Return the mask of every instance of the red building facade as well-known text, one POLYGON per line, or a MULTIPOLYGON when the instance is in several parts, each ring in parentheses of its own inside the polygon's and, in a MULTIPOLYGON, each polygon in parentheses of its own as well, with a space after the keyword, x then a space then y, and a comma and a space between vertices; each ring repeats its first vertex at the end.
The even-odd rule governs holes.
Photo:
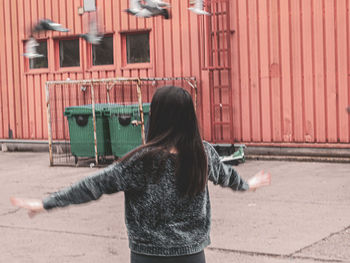
POLYGON ((206 3, 211 16, 199 16, 188 11, 189 0, 169 0, 171 19, 167 20, 160 17, 143 19, 132 16, 123 11, 128 7, 128 1, 98 0, 94 1, 72 0, 0 0, 0 139, 46 140, 48 136, 45 93, 45 82, 49 80, 84 79, 118 77, 196 77, 198 84, 198 101, 197 110, 204 138, 215 143, 232 143, 239 142, 261 145, 281 145, 318 147, 327 145, 350 148, 350 115, 345 111, 350 102, 349 80, 350 66, 350 2, 346 0, 211 0, 206 3), (41 51, 46 53, 47 60, 30 61, 23 56, 25 43, 30 36, 30 28, 41 18, 48 18, 71 30, 67 33, 51 32, 41 33, 37 36, 41 51), (95 2, 105 39, 105 45, 102 50, 91 45, 76 35, 88 32, 87 22, 94 12, 83 12, 85 2, 95 2), (145 48, 133 56, 128 53, 136 43, 142 43, 145 48))

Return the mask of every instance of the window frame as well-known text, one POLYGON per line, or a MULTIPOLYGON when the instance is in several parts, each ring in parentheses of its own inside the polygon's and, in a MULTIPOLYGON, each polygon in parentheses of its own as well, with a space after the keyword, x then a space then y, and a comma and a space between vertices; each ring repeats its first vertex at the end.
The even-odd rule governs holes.
POLYGON ((112 37, 113 43, 113 64, 99 65, 93 65, 92 50, 92 44, 90 43, 86 43, 86 49, 87 69, 85 70, 89 71, 93 71, 110 70, 114 70, 116 67, 116 60, 117 62, 116 53, 116 41, 114 32, 112 33, 105 33, 104 36, 107 37, 112 37))
POLYGON ((96 11, 96 0, 84 0, 83 3, 84 12, 92 12, 96 11))
MULTIPOLYGON (((51 42, 49 38, 50 37, 45 37, 41 38, 36 38, 36 41, 39 42, 46 41, 47 45, 47 56, 48 66, 44 68, 30 68, 29 60, 28 58, 24 56, 24 64, 25 74, 31 74, 36 73, 34 74, 43 73, 49 73, 50 71, 50 61, 49 56, 50 58, 50 53, 49 51, 51 47, 51 42)), ((27 42, 29 38, 25 38, 27 39, 23 39, 22 41, 23 55, 26 51, 25 48, 26 40, 27 42)))
POLYGON ((74 35, 75 36, 59 37, 53 37, 54 43, 54 59, 55 71, 60 72, 83 72, 83 48, 81 39, 78 36, 74 35), (59 42, 62 40, 78 40, 79 42, 79 66, 69 67, 61 67, 60 64, 59 42))
POLYGON ((122 55, 121 60, 121 69, 146 69, 153 68, 153 43, 152 30, 150 29, 142 29, 138 30, 133 30, 121 31, 119 32, 121 37, 121 51, 122 55), (138 34, 144 34, 146 33, 150 34, 149 35, 149 45, 150 55, 149 53, 150 58, 150 62, 138 63, 127 63, 127 48, 126 41, 127 35, 138 34))

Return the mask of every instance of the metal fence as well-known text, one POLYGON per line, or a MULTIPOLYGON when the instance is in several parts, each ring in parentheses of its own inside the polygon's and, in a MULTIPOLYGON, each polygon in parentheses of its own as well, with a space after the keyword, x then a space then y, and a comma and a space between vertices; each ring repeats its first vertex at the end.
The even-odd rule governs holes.
POLYGON ((128 150, 145 142, 145 108, 146 110, 146 118, 149 111, 149 104, 155 91, 160 87, 168 85, 179 86, 189 91, 197 109, 197 82, 195 77, 178 77, 174 78, 116 78, 100 79, 53 81, 46 82, 46 94, 48 129, 48 137, 50 166, 59 165, 97 165, 108 163, 118 158, 128 150), (124 149, 124 152, 113 149, 116 144, 118 148, 124 149), (117 115, 119 123, 111 119, 117 115), (125 129, 129 124, 136 128, 125 129))

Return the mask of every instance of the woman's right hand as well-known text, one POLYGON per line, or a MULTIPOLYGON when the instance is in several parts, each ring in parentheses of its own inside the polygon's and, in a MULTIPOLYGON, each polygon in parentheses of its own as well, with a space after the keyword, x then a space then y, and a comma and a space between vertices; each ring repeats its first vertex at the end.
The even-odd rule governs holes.
POLYGON ((11 197, 10 200, 13 205, 18 207, 27 209, 27 210, 29 217, 32 217, 41 212, 45 211, 42 200, 38 199, 31 199, 23 198, 11 197))
POLYGON ((259 172, 249 179, 248 178, 247 182, 249 186, 249 190, 254 191, 259 188, 261 187, 270 185, 271 181, 271 175, 268 173, 264 173, 264 171, 261 171, 259 172))

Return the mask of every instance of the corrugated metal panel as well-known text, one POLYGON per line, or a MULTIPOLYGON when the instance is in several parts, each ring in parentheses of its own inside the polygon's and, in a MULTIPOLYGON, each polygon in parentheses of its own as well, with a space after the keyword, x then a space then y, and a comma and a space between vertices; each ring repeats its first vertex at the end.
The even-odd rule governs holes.
MULTIPOLYGON (((350 117, 344 109, 350 104, 349 78, 350 64, 349 51, 350 47, 349 14, 350 2, 346 0, 312 0, 308 1, 296 0, 231 0, 230 4, 231 30, 236 31, 231 36, 231 48, 232 110, 219 116, 221 120, 232 120, 232 131, 225 132, 224 140, 230 142, 299 143, 303 142, 328 143, 350 143, 350 117)), ((78 15, 78 7, 82 6, 81 0, 62 0, 56 1, 34 0, 0 0, 0 50, 6 51, 0 57, 1 112, 0 117, 0 138, 37 139, 47 139, 46 110, 44 84, 46 80, 97 78, 121 76, 163 77, 182 76, 194 76, 199 80, 198 109, 205 139, 215 141, 215 136, 212 127, 215 116, 210 112, 212 99, 217 102, 211 90, 215 84, 208 71, 202 70, 205 57, 203 47, 205 18, 197 16, 187 10, 189 1, 175 0, 170 1, 172 19, 166 20, 159 17, 150 19, 138 19, 123 12, 128 6, 128 1, 97 0, 96 4, 99 17, 103 22, 105 33, 114 33, 114 67, 88 69, 87 44, 81 41, 81 67, 76 70, 56 70, 54 63, 55 58, 53 37, 68 35, 64 33, 41 33, 40 38, 48 38, 48 50, 49 68, 45 70, 32 70, 27 73, 25 58, 21 55, 23 51, 23 41, 29 37, 28 29, 40 18, 50 18, 71 29, 69 36, 87 32, 86 25, 88 14, 78 15), (141 29, 150 30, 151 67, 122 67, 121 32, 141 29)))
MULTIPOLYGON (((196 76, 199 80, 201 75, 200 60, 199 21, 198 17, 187 10, 188 5, 186 1, 175 0, 170 2, 172 7, 172 20, 164 20, 159 17, 152 19, 140 19, 129 15, 122 10, 128 8, 128 1, 112 1, 96 0, 99 19, 102 21, 105 33, 114 33, 115 68, 108 68, 88 69, 86 52, 87 46, 85 42, 81 41, 81 67, 73 71, 62 69, 56 71, 54 45, 54 38, 68 35, 72 36, 87 32, 86 24, 89 14, 78 15, 78 9, 83 3, 79 0, 64 0, 56 1, 34 0, 18 0, 14 1, 3 0, 0 5, 3 22, 0 27, 1 39, 5 40, 0 43, 2 50, 6 50, 6 55, 1 57, 1 65, 7 65, 1 69, 1 86, 2 90, 1 101, 1 138, 8 138, 10 129, 14 138, 29 139, 47 139, 47 124, 44 84, 46 80, 52 80, 115 77, 116 76, 166 77, 177 76, 196 76), (48 18, 63 25, 71 30, 68 34, 54 32, 40 33, 39 38, 48 38, 48 51, 49 69, 26 71, 26 59, 22 56, 24 43, 29 36, 29 29, 41 18, 48 18), (130 67, 124 67, 121 63, 121 36, 119 32, 123 32, 143 29, 150 30, 151 58, 151 66, 146 68, 130 67)), ((201 119, 201 111, 198 111, 201 119)), ((201 97, 199 92, 199 101, 201 97)))
POLYGON ((349 2, 345 0, 338 1, 328 0, 298 1, 266 0, 253 1, 237 0, 232 2, 233 18, 232 24, 236 32, 233 38, 233 59, 232 64, 233 88, 234 140, 248 142, 289 142, 350 143, 350 121, 345 109, 350 100, 348 77, 349 67, 349 2))

